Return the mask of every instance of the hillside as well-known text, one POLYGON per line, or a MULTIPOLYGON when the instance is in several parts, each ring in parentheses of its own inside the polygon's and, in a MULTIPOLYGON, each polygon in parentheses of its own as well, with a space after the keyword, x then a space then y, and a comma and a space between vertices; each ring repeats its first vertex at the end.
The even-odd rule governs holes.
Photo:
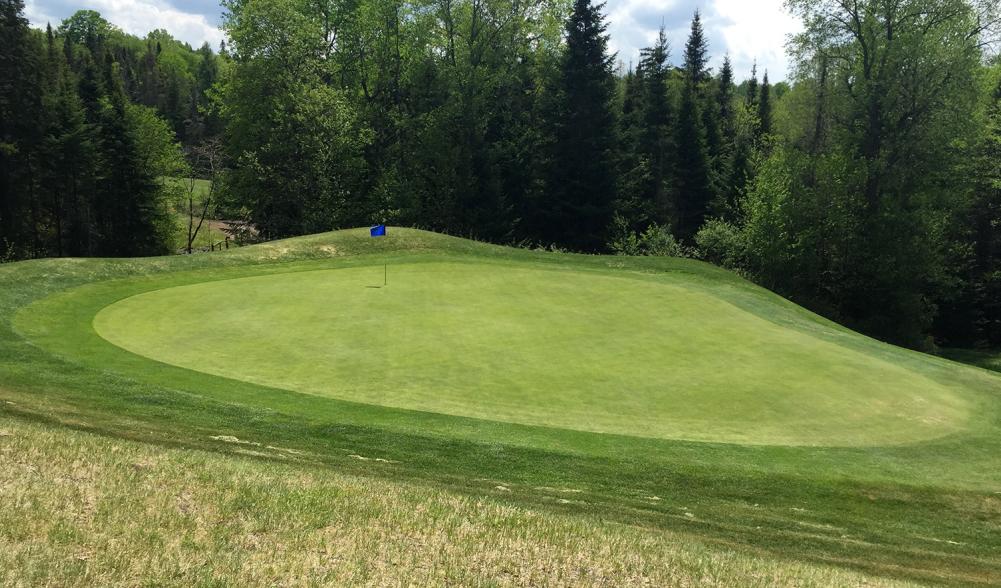
POLYGON ((571 255, 502 248, 415 230, 391 229, 386 239, 370 239, 364 230, 340 231, 206 255, 163 258, 39 260, 0 266, 0 430, 0 459, 37 477, 37 484, 16 473, 3 479, 1 545, 35 583, 130 582, 134 558, 156 553, 161 572, 184 584, 196 580, 241 584, 240 567, 253 561, 283 579, 322 568, 326 581, 389 583, 418 576, 432 583, 513 584, 594 583, 856 584, 894 579, 970 584, 999 581, 1001 379, 996 374, 880 343, 835 325, 730 273, 692 260, 571 255), (439 556, 427 567, 402 547, 411 543, 439 556), (306 557, 333 541, 348 554, 306 557), (419 522, 410 513, 443 513, 419 522), (137 498, 147 483, 159 490, 137 498))

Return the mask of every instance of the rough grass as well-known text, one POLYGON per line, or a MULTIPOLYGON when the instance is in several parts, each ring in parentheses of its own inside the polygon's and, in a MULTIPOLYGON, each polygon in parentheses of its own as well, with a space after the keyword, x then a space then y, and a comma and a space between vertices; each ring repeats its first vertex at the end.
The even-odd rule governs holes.
POLYGON ((294 451, 281 460, 157 447, 0 417, 0 586, 258 585, 579 586, 666 585, 713 586, 888 586, 896 583, 832 567, 743 554, 684 535, 580 517, 533 511, 499 500, 345 474, 300 463, 294 451))
MULTIPOLYGON (((718 581, 726 584, 810 583, 812 570, 839 569, 848 585, 863 576, 963 585, 1001 583, 1001 379, 996 374, 878 343, 831 324, 727 272, 690 260, 609 258, 528 252, 484 245, 419 231, 391 229, 391 239, 369 239, 364 231, 344 231, 206 255, 134 260, 37 260, 0 267, 0 418, 42 423, 53 435, 61 426, 114 438, 111 444, 141 442, 152 454, 205 450, 217 455, 218 463, 283 465, 303 474, 356 478, 377 493, 388 485, 419 493, 433 491, 459 499, 516 509, 527 516, 595 528, 593 536, 613 538, 617 528, 646 537, 682 537, 720 555, 748 562, 718 581), (92 329, 95 315, 110 304, 143 292, 216 280, 311 270, 461 259, 482 263, 535 264, 553 269, 678 276, 690 285, 779 327, 814 336, 891 364, 956 392, 969 404, 968 416, 954 433, 920 442, 836 447, 726 444, 637 437, 504 422, 357 403, 224 378, 158 362, 125 351, 104 340, 92 329), (790 571, 778 580, 757 568, 779 560, 790 571)), ((143 533, 162 537, 132 551, 127 540, 117 547, 119 569, 140 570, 139 557, 169 555, 171 542, 189 537, 158 533, 163 509, 151 508, 117 527, 130 542, 143 533)), ((240 583, 234 544, 222 539, 199 552, 204 561, 218 562, 219 576, 178 576, 177 584, 240 583)), ((33 535, 25 531, 10 540, 30 570, 54 565, 59 534, 33 535)), ((301 531, 312 519, 278 480, 298 475, 280 471, 261 486, 281 489, 268 496, 291 505, 275 522, 301 531)), ((456 574, 476 569, 476 557, 498 562, 507 547, 457 553, 456 574)), ((261 569, 284 570, 285 550, 271 547, 259 557, 261 569)), ((532 583, 531 579, 482 579, 469 575, 448 583, 532 583)), ((655 542, 648 552, 635 548, 656 567, 670 548, 655 542)), ((22 462, 41 471, 58 457, 36 452, 22 462)), ((103 463, 105 450, 82 451, 81 464, 103 463)), ((177 467, 191 476, 211 476, 211 469, 189 464, 177 467)), ((61 486, 38 484, 28 506, 61 486)), ((358 577, 358 582, 393 583, 402 576, 358 577)), ((91 583, 77 572, 51 584, 91 583)), ((36 583, 3 565, 16 583, 36 583)), ((573 583, 555 576, 537 583, 573 583)), ((391 541, 409 545, 404 533, 391 541)), ((378 559, 359 557, 359 567, 378 559)), ((418 507, 404 500, 403 512, 418 507)))

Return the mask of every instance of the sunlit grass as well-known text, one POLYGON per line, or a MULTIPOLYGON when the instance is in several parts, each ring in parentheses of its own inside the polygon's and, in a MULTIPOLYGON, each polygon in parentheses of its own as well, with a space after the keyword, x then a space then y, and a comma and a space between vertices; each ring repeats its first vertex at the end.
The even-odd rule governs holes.
MULTIPOLYGON (((204 255, 122 260, 40 260, 0 266, 0 417, 8 431, 37 426, 40 435, 3 454, 4 464, 50 473, 33 479, 21 470, 0 487, 3 545, 0 570, 22 584, 154 583, 142 568, 141 558, 153 557, 162 584, 244 584, 243 564, 267 578, 307 567, 309 549, 336 540, 319 529, 342 528, 365 539, 364 547, 346 547, 349 565, 317 547, 318 575, 337 582, 472 584, 574 584, 553 570, 580 548, 582 583, 633 584, 619 558, 656 584, 851 584, 888 578, 968 585, 1001 582, 1001 379, 993 373, 879 343, 834 325, 729 273, 692 260, 563 255, 501 248, 419 231, 391 229, 389 239, 370 239, 364 230, 336 232, 204 255), (864 432, 841 446, 700 442, 638 435, 628 430, 602 435, 583 423, 575 430, 522 419, 542 409, 528 405, 517 423, 358 402, 223 377, 155 361, 123 350, 102 338, 93 328, 95 315, 116 302, 149 292, 259 276, 299 276, 369 271, 385 263, 394 266, 460 263, 492 268, 571 273, 576 287, 565 295, 580 296, 586 276, 642 282, 641 288, 679 285, 707 300, 675 300, 680 307, 728 316, 727 325, 757 324, 760 332, 821 343, 808 350, 839 348, 916 377, 907 393, 931 404, 902 407, 927 420, 921 441, 890 442, 885 431, 864 432), (213 487, 244 474, 260 481, 243 514, 228 509, 224 518, 203 515, 215 531, 173 519, 174 475, 213 487), (67 519, 88 520, 80 502, 59 502, 89 484, 99 484, 128 517, 96 519, 112 531, 74 528, 67 519), (421 505, 439 500, 487 530, 469 535, 445 532, 458 545, 446 548, 427 537, 452 524, 421 513, 421 505), (352 480, 362 493, 333 514, 316 504, 336 497, 299 499, 295 483, 304 478, 331 481, 324 492, 352 480), (115 462, 126 447, 172 464, 164 478, 147 478, 127 460, 85 478, 72 472, 115 462), (405 558, 395 574, 378 549, 412 544, 416 558, 452 554, 440 577, 405 558), (513 508, 513 527, 533 530, 516 545, 476 516, 513 508), (284 528, 253 551, 242 527, 224 523, 242 516, 256 529, 284 528), (961 398, 962 417, 948 416, 949 398, 961 398), (381 494, 410 496, 383 508, 381 494), (74 560, 79 545, 90 545, 95 554, 74 560), (927 429, 945 426, 953 432, 928 436, 927 429), (495 571, 529 569, 522 577, 495 571), (50 495, 65 497, 40 510, 50 495), (26 510, 8 516, 7 503, 26 510), (383 515, 397 527, 379 527, 383 515), (354 527, 340 516, 360 517, 354 527)), ((877 390, 831 417, 845 423, 879 413, 877 390)), ((261 336, 238 326, 221 330, 219 346, 243 347, 261 336)), ((712 348, 725 372, 728 349, 755 351, 736 339, 712 348)), ((268 278, 254 277, 265 295, 302 296, 310 284, 270 293, 268 278)), ((177 317, 198 304, 181 296, 159 310, 177 317)), ((858 383, 850 378, 826 388, 828 394, 855 394, 858 383)), ((233 505, 207 490, 197 504, 233 505)), ((722 328, 709 315, 691 327, 722 328)), ((499 288, 486 271, 472 282, 499 288)), ((444 295, 429 279, 425 292, 437 299, 444 295)), ((12 448, 10 435, 0 438, 0 448, 12 448)))
POLYGON ((94 318, 98 334, 125 349, 170 364, 235 379, 302 392, 393 407, 527 424, 653 437, 765 444, 826 445, 897 443, 937 437, 961 430, 970 414, 962 388, 945 386, 892 362, 876 358, 808 332, 786 328, 726 302, 677 275, 654 276, 607 270, 578 271, 456 257, 449 263, 417 257, 408 263, 392 263, 392 285, 383 287, 385 266, 306 271, 208 282, 147 292, 108 306, 94 318))
MULTIPOLYGON (((625 585, 856 586, 891 585, 887 581, 827 566, 742 554, 685 535, 560 514, 541 513, 494 499, 464 495, 422 485, 401 484, 309 466, 295 452, 268 450, 271 459, 156 447, 0 417, 0 585, 380 585, 431 585, 618 586, 625 585)), ((255 454, 263 449, 248 443, 242 453, 255 454)), ((574 492, 563 492, 557 500, 574 501, 574 492)))

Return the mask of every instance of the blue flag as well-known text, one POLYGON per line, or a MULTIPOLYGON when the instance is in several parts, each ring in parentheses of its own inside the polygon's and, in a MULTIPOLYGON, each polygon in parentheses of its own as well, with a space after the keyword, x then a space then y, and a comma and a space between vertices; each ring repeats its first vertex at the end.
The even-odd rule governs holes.
POLYGON ((386 236, 386 226, 383 224, 382 224, 371 227, 370 232, 371 237, 375 237, 386 236))

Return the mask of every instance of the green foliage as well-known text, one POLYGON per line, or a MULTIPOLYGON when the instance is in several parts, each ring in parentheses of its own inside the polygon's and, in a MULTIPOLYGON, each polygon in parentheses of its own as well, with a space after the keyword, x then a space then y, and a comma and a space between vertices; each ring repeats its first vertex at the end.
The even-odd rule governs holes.
POLYGON ((804 214, 782 215, 778 218, 801 218, 779 236, 776 254, 783 260, 779 266, 765 270, 783 292, 794 293, 828 307, 832 313, 876 335, 921 346, 935 313, 935 302, 956 285, 947 262, 947 219, 951 211, 963 206, 968 178, 962 171, 962 150, 955 147, 971 134, 978 91, 976 79, 981 66, 980 23, 993 22, 997 5, 951 0, 909 0, 901 3, 861 2, 848 5, 827 0, 789 3, 808 26, 793 42, 799 77, 814 88, 813 114, 797 120, 788 138, 797 151, 810 160, 792 167, 795 203, 804 203, 804 214), (815 211, 821 201, 836 210, 842 234, 829 232, 815 211), (847 173, 826 175, 839 166, 847 173), (798 271, 781 271, 791 263, 798 271))
POLYGON ((1001 66, 996 65, 985 72, 983 85, 986 89, 977 139, 966 148, 970 156, 963 168, 970 181, 970 197, 965 206, 956 211, 951 220, 950 235, 953 245, 948 252, 950 264, 959 280, 958 287, 952 289, 941 303, 934 330, 943 344, 953 346, 1001 346, 1001 66))
POLYGON ((0 235, 17 257, 162 252, 171 219, 162 176, 192 175, 178 158, 177 141, 193 164, 201 147, 221 144, 224 156, 213 173, 213 205, 266 239, 386 220, 499 242, 545 243, 573 251, 635 250, 649 227, 668 227, 687 247, 702 240, 707 258, 735 267, 824 313, 880 337, 922 346, 930 330, 945 344, 994 344, 1001 335, 998 283, 995 118, 983 52, 997 26, 998 5, 980 0, 792 1, 787 4, 805 25, 792 44, 793 81, 770 85, 768 74, 738 83, 728 59, 714 77, 700 14, 695 13, 679 68, 671 67, 663 30, 633 70, 615 79, 602 7, 584 0, 526 3, 514 0, 462 0, 418 5, 372 0, 350 3, 232 0, 226 3, 230 47, 193 49, 159 29, 140 39, 115 29, 94 11, 79 11, 55 31, 31 32, 17 0, 4 3, 0 93, 0 235))
POLYGON ((695 236, 695 242, 697 249, 697 257, 715 265, 735 270, 741 270, 747 267, 748 246, 746 235, 740 228, 722 219, 712 218, 707 221, 695 236))
POLYGON ((668 227, 655 224, 649 225, 642 233, 638 234, 630 228, 625 218, 620 215, 615 214, 610 231, 611 238, 607 248, 617 255, 640 256, 684 257, 690 257, 690 251, 677 241, 671 233, 668 227))
POLYGON ((170 192, 155 178, 176 174, 186 166, 171 128, 152 110, 132 104, 125 89, 129 60, 119 49, 130 40, 93 12, 82 11, 64 23, 56 34, 50 27, 44 34, 22 30, 23 39, 15 45, 20 55, 17 63, 31 71, 10 72, 13 78, 21 77, 17 107, 3 119, 17 122, 5 133, 14 149, 4 151, 2 156, 11 160, 3 166, 12 197, 4 195, 0 235, 20 257, 51 255, 148 255, 168 252, 174 231, 170 192))
POLYGON ((96 40, 108 40, 112 35, 121 34, 117 28, 102 17, 96 10, 79 10, 61 23, 57 30, 57 34, 73 44, 92 43, 96 40))
POLYGON ((771 86, 769 83, 767 70, 763 78, 759 92, 757 108, 758 123, 759 125, 758 130, 759 136, 766 136, 772 134, 772 107, 770 94, 771 90, 771 86))
POLYGON ((701 23, 700 15, 696 11, 686 46, 683 65, 684 77, 676 133, 677 154, 676 159, 677 231, 683 241, 690 242, 704 222, 713 198, 711 182, 712 164, 711 155, 719 150, 717 123, 715 117, 716 107, 709 95, 707 84, 709 78, 708 65, 708 45, 701 23))
POLYGON ((616 184, 614 168, 615 122, 613 107, 615 84, 612 72, 612 57, 608 52, 607 25, 601 12, 602 6, 594 4, 589 0, 575 0, 572 14, 566 24, 566 45, 562 56, 550 112, 554 136, 553 148, 546 175, 546 193, 540 207, 543 224, 559 241, 576 250, 593 251, 601 249, 607 241, 606 230, 612 218, 616 184))

